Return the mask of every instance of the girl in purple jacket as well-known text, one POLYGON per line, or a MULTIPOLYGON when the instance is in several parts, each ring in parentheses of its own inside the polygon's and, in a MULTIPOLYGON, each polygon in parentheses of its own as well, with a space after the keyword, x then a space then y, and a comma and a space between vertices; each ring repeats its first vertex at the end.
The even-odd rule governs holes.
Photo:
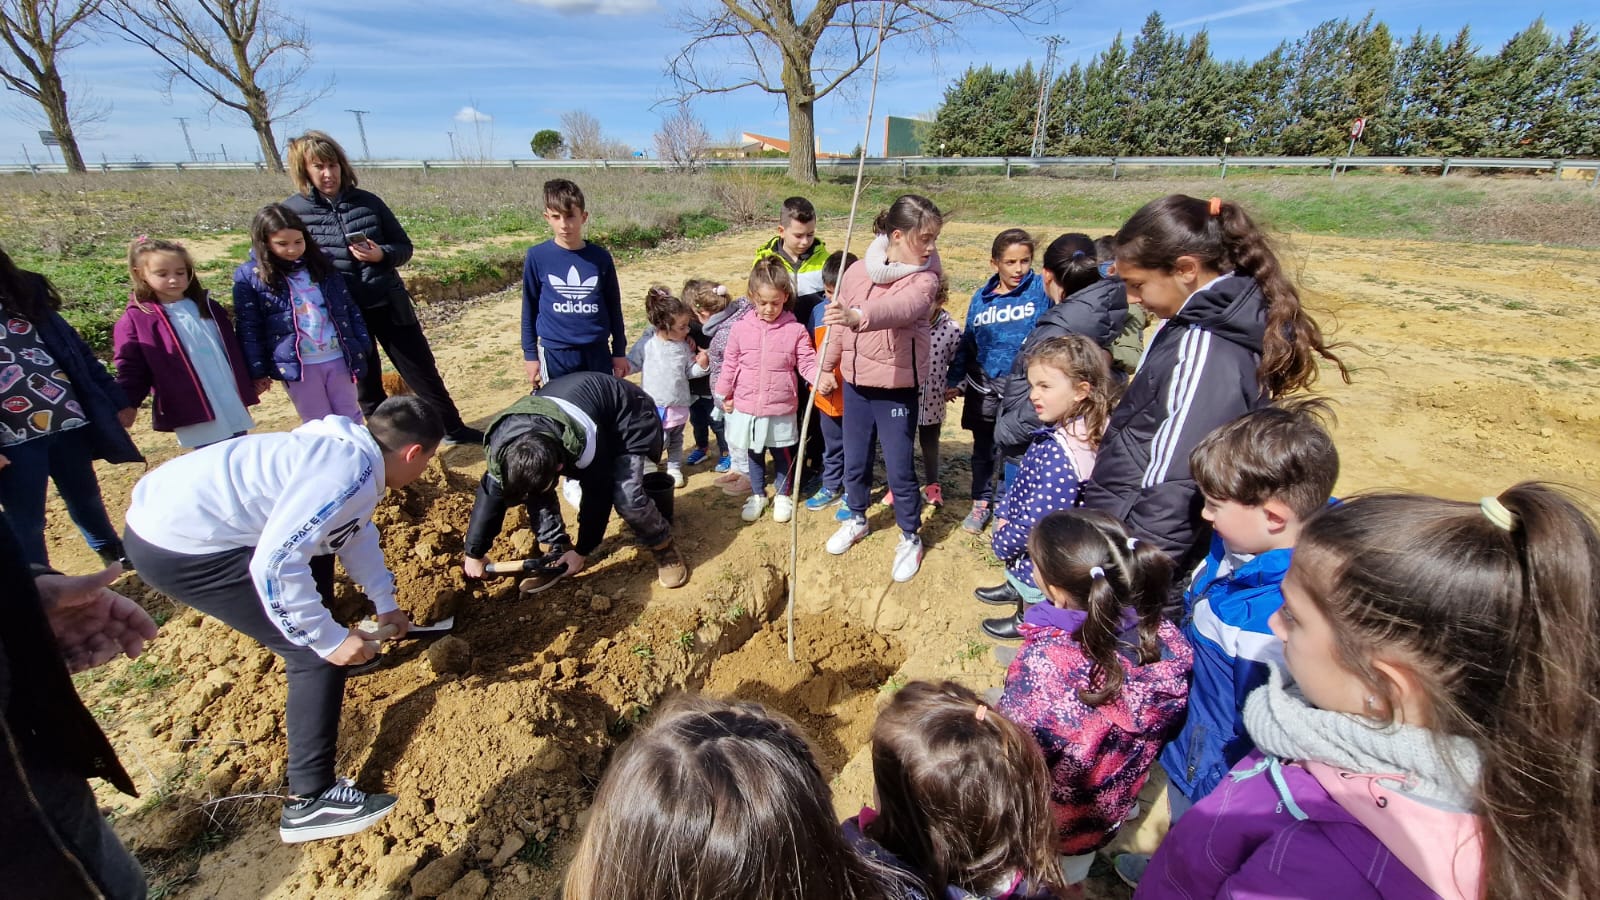
POLYGON ((1528 482, 1474 504, 1401 494, 1373 494, 1328 507, 1306 521, 1282 587, 1285 603, 1269 624, 1282 642, 1288 679, 1280 669, 1245 702, 1244 723, 1260 752, 1251 755, 1175 825, 1139 882, 1137 898, 1193 897, 1482 898, 1583 898, 1600 896, 1600 758, 1600 534, 1584 509, 1550 486, 1528 482))
POLYGON ((113 329, 113 356, 117 382, 135 408, 152 395, 152 427, 159 432, 173 432, 181 447, 198 448, 244 434, 255 424, 246 408, 259 403, 259 394, 269 389, 270 378, 252 379, 226 310, 208 296, 195 273, 191 256, 182 243, 139 236, 129 247, 128 264, 132 285, 127 308, 113 329))
POLYGON ((1025 640, 1008 673, 998 709, 1033 733, 1050 768, 1054 832, 1064 871, 1074 884, 1086 877, 1095 851, 1109 843, 1132 809, 1163 744, 1182 725, 1193 653, 1179 630, 1161 617, 1172 575, 1172 561, 1152 543, 1132 539, 1122 524, 1104 514, 1086 510, 1049 512, 1033 529, 1028 543, 1036 578, 1048 600, 1030 607, 1021 626, 1025 640))

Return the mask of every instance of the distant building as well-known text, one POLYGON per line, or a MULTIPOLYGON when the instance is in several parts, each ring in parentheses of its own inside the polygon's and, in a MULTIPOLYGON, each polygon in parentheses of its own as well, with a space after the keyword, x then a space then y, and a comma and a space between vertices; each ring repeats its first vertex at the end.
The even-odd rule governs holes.
MULTIPOLYGON (((748 132, 740 133, 740 143, 732 146, 717 146, 708 148, 707 155, 713 158, 749 158, 770 155, 788 155, 791 145, 788 140, 748 132)), ((820 149, 820 138, 814 146, 817 159, 836 158, 837 154, 824 153, 820 149)))
POLYGON ((924 136, 933 123, 927 120, 892 116, 885 116, 883 157, 905 157, 929 155, 932 151, 924 147, 924 136))

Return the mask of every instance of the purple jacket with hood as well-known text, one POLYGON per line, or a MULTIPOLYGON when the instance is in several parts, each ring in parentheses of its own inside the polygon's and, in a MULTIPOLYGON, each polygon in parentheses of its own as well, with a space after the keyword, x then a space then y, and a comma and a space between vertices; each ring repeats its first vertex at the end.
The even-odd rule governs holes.
POLYGON ((1440 739, 1415 726, 1380 727, 1359 717, 1315 709, 1283 684, 1283 677, 1275 667, 1268 684, 1251 693, 1244 718, 1252 736, 1264 751, 1250 754, 1172 828, 1141 879, 1135 900, 1178 898, 1336 898, 1340 900, 1478 900, 1483 857, 1478 818, 1470 812, 1474 791, 1477 769, 1477 755, 1465 738, 1443 738, 1452 760, 1435 751, 1440 739))
MULTIPOLYGON (((131 294, 125 311, 114 327, 113 356, 117 382, 133 406, 139 406, 147 395, 152 395, 152 428, 159 432, 171 432, 180 427, 212 421, 216 416, 200 380, 162 304, 158 302, 142 302, 131 294)), ((214 321, 243 403, 247 408, 260 402, 227 311, 208 295, 201 307, 214 321)))

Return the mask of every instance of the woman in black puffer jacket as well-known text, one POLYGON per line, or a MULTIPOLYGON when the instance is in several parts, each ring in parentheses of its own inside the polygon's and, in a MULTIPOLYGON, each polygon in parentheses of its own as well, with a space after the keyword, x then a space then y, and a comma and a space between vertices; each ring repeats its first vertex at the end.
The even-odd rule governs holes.
POLYGON ((366 370, 358 383, 360 406, 368 416, 385 398, 377 347, 381 346, 407 385, 437 412, 446 429, 446 443, 482 443, 482 433, 465 425, 437 369, 436 362, 397 267, 409 261, 414 250, 407 234, 387 205, 373 193, 357 188, 357 177, 342 147, 326 133, 312 130, 289 142, 289 169, 297 192, 284 200, 283 205, 297 214, 341 275, 359 307, 372 340, 366 370), (366 242, 352 243, 349 235, 362 234, 366 242))

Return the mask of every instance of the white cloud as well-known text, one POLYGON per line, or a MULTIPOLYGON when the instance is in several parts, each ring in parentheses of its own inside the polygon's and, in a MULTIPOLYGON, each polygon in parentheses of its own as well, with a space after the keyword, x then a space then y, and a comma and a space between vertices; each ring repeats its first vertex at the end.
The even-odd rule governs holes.
POLYGON ((456 122, 463 124, 487 123, 493 121, 493 117, 469 105, 461 108, 453 117, 456 122))
POLYGON ((634 15, 652 11, 658 7, 656 0, 519 0, 522 4, 548 9, 569 15, 595 14, 617 16, 634 15))
POLYGON ((1263 0, 1263 2, 1254 2, 1226 9, 1209 12, 1202 15, 1170 23, 1166 26, 1173 29, 1179 29, 1220 20, 1267 11, 1297 4, 1305 0, 1263 0))

